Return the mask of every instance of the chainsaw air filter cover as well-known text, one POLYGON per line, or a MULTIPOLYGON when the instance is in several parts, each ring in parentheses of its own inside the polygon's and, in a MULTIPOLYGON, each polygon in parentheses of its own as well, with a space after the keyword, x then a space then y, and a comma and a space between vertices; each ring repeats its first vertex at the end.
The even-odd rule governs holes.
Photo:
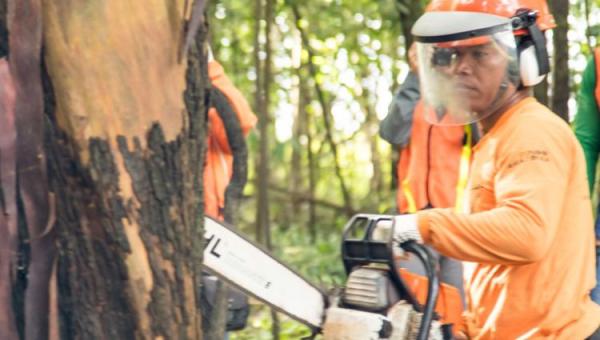
POLYGON ((359 267, 350 273, 342 296, 342 301, 345 306, 367 311, 382 312, 399 300, 398 295, 391 282, 388 271, 370 266, 359 267))

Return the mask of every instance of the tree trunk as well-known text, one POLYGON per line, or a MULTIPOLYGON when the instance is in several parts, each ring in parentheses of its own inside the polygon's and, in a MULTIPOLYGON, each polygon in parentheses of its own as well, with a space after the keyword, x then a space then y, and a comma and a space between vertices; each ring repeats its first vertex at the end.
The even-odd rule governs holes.
POLYGON ((586 26, 585 32, 586 36, 586 41, 590 52, 593 48, 591 41, 591 37, 590 28, 592 27, 590 23, 590 5, 589 0, 584 0, 584 4, 583 2, 585 16, 586 26))
POLYGON ((309 198, 311 199, 309 202, 309 229, 311 233, 311 239, 316 240, 317 236, 316 228, 317 224, 316 205, 314 202, 316 196, 317 176, 317 165, 313 148, 314 132, 313 123, 313 114, 308 110, 304 110, 305 115, 305 119, 307 123, 307 146, 306 150, 308 163, 309 181, 309 198))
POLYGON ((0 0, 0 58, 5 58, 8 53, 8 34, 7 19, 8 21, 7 14, 7 0, 0 0))
POLYGON ((405 57, 408 62, 408 52, 409 48, 412 44, 414 39, 411 33, 412 27, 418 18, 422 15, 424 10, 424 6, 423 1, 419 0, 396 0, 397 2, 398 13, 400 18, 400 22, 403 36, 405 40, 405 57))
MULTIPOLYGON (((207 25, 200 19, 198 35, 190 28, 192 38, 187 61, 178 63, 185 17, 184 0, 162 3, 137 0, 70 2, 44 1, 40 8, 44 22, 43 39, 47 72, 45 91, 47 122, 45 130, 45 151, 48 161, 49 189, 55 197, 58 244, 58 300, 60 319, 60 335, 62 339, 202 339, 202 325, 198 307, 203 247, 202 169, 204 149, 207 79, 203 47, 207 25)), ((36 210, 37 216, 28 214, 29 207, 39 207, 26 190, 31 178, 20 190, 32 250, 27 268, 24 326, 26 338, 43 339, 52 331, 43 319, 49 314, 47 296, 49 272, 52 263, 51 246, 36 246, 36 242, 45 242, 52 219, 52 199, 47 199, 48 209, 36 210), (44 220, 46 229, 34 229, 42 225, 36 220, 44 220), (43 250, 35 256, 34 247, 43 250), (36 279, 35 272, 45 279, 36 279)), ((43 122, 29 119, 28 126, 43 126, 43 122)), ((25 103, 32 105, 17 95, 16 108, 25 103)), ((3 202, 14 205, 15 197, 4 197, 3 202)), ((24 46, 32 41, 17 41, 24 46)), ((29 64, 29 72, 38 64, 29 64)), ((48 191, 35 197, 47 197, 48 191)), ((28 87, 36 83, 28 79, 28 87)), ((38 175, 35 181, 44 180, 38 175)))
POLYGON ((0 280, 0 339, 17 339, 17 328, 15 315, 12 308, 12 300, 14 299, 13 288, 17 266, 18 234, 17 226, 16 179, 15 173, 16 163, 16 129, 14 123, 14 114, 15 88, 10 74, 8 62, 0 58, 0 209, 0 231, 4 235, 0 239, 0 277, 4 278, 0 280))
MULTIPOLYGON (((289 170, 290 178, 288 186, 290 191, 295 192, 301 191, 304 186, 303 176, 305 175, 303 167, 303 156, 302 158, 304 145, 302 145, 302 139, 306 137, 305 103, 304 99, 305 97, 303 80, 299 71, 296 75, 298 81, 297 88, 294 89, 294 99, 293 104, 295 104, 296 109, 293 126, 293 133, 291 143, 292 148, 291 153, 291 157, 289 170)), ((291 213, 295 215, 300 207, 301 202, 294 198, 291 202, 291 213)))
POLYGON ((43 96, 41 78, 42 8, 40 0, 10 0, 2 3, 3 25, 9 33, 8 40, 2 44, 9 54, 8 63, 2 62, 2 123, 2 142, 0 146, 0 158, 2 162, 0 189, 3 215, 0 219, 0 231, 6 238, 3 242, 0 263, 0 270, 5 274, 0 296, 3 312, 8 314, 0 319, 3 336, 9 339, 17 338, 17 330, 24 339, 45 339, 49 337, 50 315, 56 316, 56 308, 50 308, 50 282, 55 262, 55 208, 53 196, 49 193, 46 166, 46 158, 43 151, 44 128, 43 111, 43 96), (19 246, 26 252, 26 281, 16 280, 19 257, 19 246), (21 247, 18 243, 20 239, 25 239, 21 247))
POLYGON ((569 82, 568 51, 568 41, 567 37, 568 29, 568 24, 569 2, 565 0, 550 0, 549 5, 556 21, 557 26, 553 31, 554 61, 553 67, 552 96, 551 109, 567 122, 569 120, 568 111, 568 103, 570 91, 569 82))
POLYGON ((549 101, 548 88, 549 86, 547 77, 545 77, 542 82, 535 86, 534 89, 534 95, 537 100, 542 104, 548 107, 549 101))
MULTIPOLYGON (((372 211, 378 211, 379 207, 383 201, 384 193, 383 175, 381 161, 381 155, 378 146, 378 141, 379 121, 373 107, 370 102, 372 95, 368 88, 363 88, 363 94, 360 96, 359 101, 365 113, 365 122, 362 130, 365 132, 366 138, 370 145, 372 171, 372 175, 370 179, 370 189, 367 194, 370 198, 366 200, 369 202, 368 209, 372 211)), ((368 78, 368 74, 365 72, 360 76, 364 79, 368 78)))
MULTIPOLYGON (((302 126, 301 132, 306 138, 306 144, 303 146, 297 145, 298 149, 304 149, 307 161, 306 168, 306 172, 308 175, 308 199, 305 200, 308 202, 308 210, 309 216, 308 223, 308 227, 311 243, 317 242, 317 222, 315 196, 316 186, 316 178, 315 157, 312 149, 313 147, 312 115, 308 107, 311 101, 310 94, 306 86, 302 71, 303 67, 297 69, 299 92, 298 119, 302 126)), ((299 197, 293 201, 296 208, 303 198, 299 197)), ((292 172, 301 174, 300 167, 292 169, 292 172)), ((299 186, 295 191, 300 192, 299 186)), ((296 195, 291 196, 296 198, 296 195)))
POLYGON ((267 231, 269 227, 268 192, 267 193, 268 178, 263 176, 268 175, 268 117, 267 113, 268 105, 265 90, 266 76, 268 72, 265 70, 266 64, 260 57, 263 46, 261 39, 263 32, 261 24, 265 17, 265 7, 262 0, 255 0, 255 35, 254 56, 256 79, 255 107, 258 118, 258 124, 259 146, 258 159, 255 163, 256 167, 256 188, 257 192, 256 211, 256 238, 259 243, 264 244, 268 243, 267 231))

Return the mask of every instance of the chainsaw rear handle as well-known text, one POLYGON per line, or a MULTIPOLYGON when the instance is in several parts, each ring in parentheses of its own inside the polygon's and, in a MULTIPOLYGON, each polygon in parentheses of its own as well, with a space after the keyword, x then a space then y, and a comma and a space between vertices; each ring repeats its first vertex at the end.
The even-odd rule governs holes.
POLYGON ((430 250, 425 246, 414 241, 408 241, 400 244, 400 247, 406 251, 415 254, 423 264, 427 273, 428 283, 428 291, 422 319, 416 340, 427 340, 429 335, 434 316, 435 308, 438 299, 440 282, 437 273, 437 265, 435 261, 435 258, 430 250))

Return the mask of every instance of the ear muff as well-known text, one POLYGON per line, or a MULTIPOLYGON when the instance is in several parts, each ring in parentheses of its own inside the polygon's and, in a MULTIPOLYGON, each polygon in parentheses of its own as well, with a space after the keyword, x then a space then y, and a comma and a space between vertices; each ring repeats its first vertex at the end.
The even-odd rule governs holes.
POLYGON ((520 76, 523 86, 530 87, 539 84, 544 78, 546 74, 540 74, 539 65, 535 50, 535 46, 532 44, 522 50, 519 54, 519 62, 520 76))
POLYGON ((542 81, 547 73, 550 71, 548 53, 546 47, 546 41, 543 34, 536 25, 534 25, 529 27, 530 35, 520 37, 517 41, 519 61, 519 72, 522 86, 529 87, 536 85, 542 81))

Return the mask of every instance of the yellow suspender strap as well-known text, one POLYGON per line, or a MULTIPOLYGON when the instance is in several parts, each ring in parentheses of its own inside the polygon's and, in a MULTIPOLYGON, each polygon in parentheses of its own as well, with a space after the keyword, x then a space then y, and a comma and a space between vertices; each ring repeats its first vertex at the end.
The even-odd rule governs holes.
POLYGON ((410 184, 408 178, 405 178, 401 183, 404 196, 407 201, 408 209, 407 213, 415 213, 417 210, 415 201, 410 189, 410 184))
POLYGON ((459 175, 456 188, 456 193, 455 212, 463 212, 465 190, 467 185, 468 178, 470 165, 470 161, 472 152, 472 128, 470 124, 465 126, 465 142, 462 148, 459 169, 459 175))

